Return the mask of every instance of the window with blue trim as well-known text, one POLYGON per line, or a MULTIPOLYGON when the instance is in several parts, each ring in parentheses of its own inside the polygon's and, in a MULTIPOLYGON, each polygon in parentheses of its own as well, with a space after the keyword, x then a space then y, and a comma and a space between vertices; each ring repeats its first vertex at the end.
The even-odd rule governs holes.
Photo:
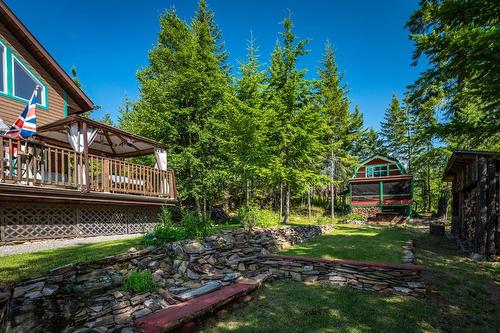
POLYGON ((371 178, 388 176, 388 166, 386 165, 381 165, 379 166, 366 166, 366 177, 371 178))
POLYGON ((12 73, 13 77, 13 94, 14 96, 28 101, 31 97, 36 86, 39 86, 37 97, 37 104, 44 106, 46 106, 45 99, 45 88, 43 84, 26 68, 24 64, 13 55, 13 69, 12 73))
POLYGON ((4 92, 5 93, 7 89, 6 74, 6 47, 2 44, 0 42, 0 63, 1 61, 0 68, 0 92, 4 92))

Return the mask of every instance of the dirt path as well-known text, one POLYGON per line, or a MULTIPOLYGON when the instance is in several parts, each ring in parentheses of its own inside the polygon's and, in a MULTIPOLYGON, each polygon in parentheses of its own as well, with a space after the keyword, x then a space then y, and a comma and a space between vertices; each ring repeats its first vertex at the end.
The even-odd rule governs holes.
POLYGON ((0 246, 0 257, 8 256, 18 254, 36 252, 46 250, 84 245, 108 241, 127 239, 138 237, 143 234, 128 234, 126 235, 121 235, 101 236, 80 238, 49 240, 30 242, 20 244, 0 246))

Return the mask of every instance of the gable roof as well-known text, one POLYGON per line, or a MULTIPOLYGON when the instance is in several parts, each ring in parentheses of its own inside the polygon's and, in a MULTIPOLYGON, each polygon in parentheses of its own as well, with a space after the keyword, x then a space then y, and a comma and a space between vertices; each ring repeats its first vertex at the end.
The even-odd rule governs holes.
POLYGON ((94 104, 86 94, 77 86, 69 76, 26 27, 2 0, 0 0, 0 21, 30 53, 62 87, 66 92, 77 104, 81 109, 76 113, 80 113, 92 110, 94 108, 94 104))
POLYGON ((400 163, 396 160, 391 158, 389 158, 385 156, 375 154, 365 159, 360 161, 358 165, 360 166, 369 162, 377 158, 385 160, 391 163, 400 163))

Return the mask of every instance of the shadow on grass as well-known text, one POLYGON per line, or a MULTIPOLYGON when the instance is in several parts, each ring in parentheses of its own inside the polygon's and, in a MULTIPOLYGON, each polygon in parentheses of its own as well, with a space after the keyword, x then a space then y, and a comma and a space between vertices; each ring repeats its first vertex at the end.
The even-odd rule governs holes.
POLYGON ((355 332, 408 332, 433 331, 433 324, 426 320, 433 310, 423 306, 422 301, 416 298, 372 293, 320 284, 308 284, 286 281, 288 282, 274 282, 263 287, 256 300, 237 312, 233 312, 216 323, 214 319, 208 322, 206 332, 355 332))
POLYGON ((108 242, 80 245, 80 246, 61 248, 31 253, 0 257, 0 283, 12 283, 16 281, 35 277, 43 274, 53 268, 71 263, 77 263, 95 260, 126 251, 131 247, 142 248, 142 237, 137 238, 126 239, 108 242))
POLYGON ((336 258, 385 262, 392 263, 400 263, 403 256, 402 245, 412 237, 400 228, 368 227, 348 226, 342 225, 337 227, 331 234, 318 237, 312 240, 287 248, 280 252, 280 254, 306 256, 324 258, 336 258))

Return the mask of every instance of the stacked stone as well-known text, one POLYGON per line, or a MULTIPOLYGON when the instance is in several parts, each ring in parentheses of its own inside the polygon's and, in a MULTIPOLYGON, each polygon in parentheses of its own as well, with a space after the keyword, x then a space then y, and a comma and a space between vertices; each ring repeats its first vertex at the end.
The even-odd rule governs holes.
POLYGON ((263 272, 268 272, 274 279, 289 279, 297 281, 313 282, 322 281, 337 285, 346 286, 358 289, 374 291, 394 291, 406 294, 425 292, 425 287, 420 275, 421 267, 413 265, 395 264, 381 264, 338 259, 334 260, 325 260, 302 257, 280 256, 267 255, 261 257, 259 269, 263 272))
POLYGON ((11 296, 0 328, 0 332, 130 332, 133 320, 174 304, 190 299, 232 283, 241 276, 250 277, 259 275, 259 255, 264 255, 283 247, 301 242, 331 230, 333 226, 305 226, 261 229, 227 231, 206 238, 200 241, 186 241, 169 243, 161 247, 151 247, 138 251, 134 250, 89 263, 74 265, 68 265, 54 269, 46 276, 16 284, 12 291, 2 291, 2 295, 11 296), (137 294, 121 291, 123 278, 135 270, 149 270, 159 287, 158 292, 137 294))
POLYGON ((402 259, 403 263, 410 264, 414 264, 415 262, 414 249, 415 245, 415 241, 413 240, 408 240, 403 247, 403 252, 404 254, 402 259))

